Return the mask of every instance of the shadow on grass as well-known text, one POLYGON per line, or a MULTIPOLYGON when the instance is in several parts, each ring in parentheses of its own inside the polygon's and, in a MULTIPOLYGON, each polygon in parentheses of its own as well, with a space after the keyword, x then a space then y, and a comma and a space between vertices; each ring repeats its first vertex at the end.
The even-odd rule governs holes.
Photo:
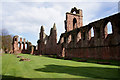
POLYGON ((95 80, 97 79, 93 79, 81 78, 24 78, 11 76, 6 75, 2 75, 2 80, 95 80))
POLYGON ((2 75, 2 80, 32 80, 28 78, 26 78, 18 77, 5 75, 2 75))
POLYGON ((90 78, 103 79, 116 79, 120 78, 119 74, 120 74, 119 70, 120 72, 120 70, 116 69, 118 68, 109 68, 95 67, 73 67, 69 66, 57 65, 45 65, 45 68, 35 69, 36 71, 40 71, 50 73, 64 73, 72 75, 81 76, 90 78))

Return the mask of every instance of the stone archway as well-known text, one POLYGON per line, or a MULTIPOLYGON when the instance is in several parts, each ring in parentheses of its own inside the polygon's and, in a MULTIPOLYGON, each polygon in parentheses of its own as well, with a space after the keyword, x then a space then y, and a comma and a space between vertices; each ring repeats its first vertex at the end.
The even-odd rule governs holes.
POLYGON ((77 28, 77 21, 75 17, 73 20, 73 29, 77 28))

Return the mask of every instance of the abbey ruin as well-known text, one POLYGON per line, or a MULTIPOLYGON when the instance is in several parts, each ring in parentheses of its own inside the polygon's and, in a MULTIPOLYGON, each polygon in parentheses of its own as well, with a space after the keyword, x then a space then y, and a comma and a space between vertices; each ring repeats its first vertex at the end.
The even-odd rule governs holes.
POLYGON ((88 24, 89 25, 83 26, 83 19, 82 10, 75 7, 71 9, 71 11, 66 13, 65 28, 65 32, 61 34, 61 35, 59 40, 57 44, 57 32, 55 22, 54 24, 50 31, 50 35, 49 36, 44 33, 44 28, 45 27, 41 26, 39 39, 37 42, 38 46, 33 46, 29 41, 25 41, 25 39, 23 39, 23 42, 21 37, 19 42, 18 40, 18 36, 14 36, 12 46, 13 44, 13 53, 25 53, 37 55, 56 55, 59 57, 74 58, 72 57, 83 58, 101 59, 120 60, 120 13, 115 14, 111 16, 98 20, 88 24), (107 27, 108 22, 110 22, 112 25, 112 34, 108 34, 107 27), (91 31, 92 27, 94 31, 94 37, 91 36, 91 31))

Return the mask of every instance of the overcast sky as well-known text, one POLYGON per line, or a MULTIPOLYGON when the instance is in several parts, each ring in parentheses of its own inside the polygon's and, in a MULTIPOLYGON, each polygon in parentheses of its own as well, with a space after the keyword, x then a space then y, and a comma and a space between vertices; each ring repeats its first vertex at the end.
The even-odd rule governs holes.
MULTIPOLYGON (((31 1, 21 2, 15 2, 15 1, 10 2, 5 1, 3 2, 2 3, 2 19, 0 19, 0 24, 2 21, 2 28, 6 28, 9 32, 10 34, 14 35, 18 35, 21 37, 26 38, 26 40, 28 40, 32 42, 32 44, 36 45, 37 43, 38 38, 39 40, 40 27, 43 25, 45 29, 45 33, 48 35, 50 34, 50 30, 53 26, 54 23, 56 23, 57 31, 57 38, 59 41, 60 34, 64 32, 65 30, 64 26, 65 14, 66 12, 70 12, 71 8, 76 7, 83 10, 83 25, 85 25, 96 20, 112 15, 118 12, 118 4, 117 0, 116 2, 38 2, 40 1, 35 2, 31 1)), ((0 14, 1 16, 1 11, 0 14)), ((1 7, 1 3, 0 5, 1 7)))

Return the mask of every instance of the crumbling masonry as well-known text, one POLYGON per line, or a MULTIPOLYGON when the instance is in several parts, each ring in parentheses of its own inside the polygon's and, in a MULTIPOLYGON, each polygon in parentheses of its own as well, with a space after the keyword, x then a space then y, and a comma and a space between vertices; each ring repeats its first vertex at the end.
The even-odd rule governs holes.
POLYGON ((18 43, 18 36, 14 36, 13 41, 13 52, 16 53, 26 53, 38 55, 56 55, 59 57, 74 58, 72 57, 83 58, 102 59, 107 59, 120 60, 120 13, 104 18, 88 24, 89 25, 83 26, 83 21, 82 10, 78 9, 75 7, 71 9, 71 12, 67 12, 66 14, 65 27, 65 33, 62 33, 60 37, 58 44, 57 41, 57 32, 55 22, 52 29, 51 27, 50 35, 49 36, 44 33, 44 28, 45 27, 41 26, 40 33, 40 38, 37 42, 38 44, 37 49, 35 45, 34 47, 29 41, 25 42, 25 38, 22 43, 22 37, 18 43), (112 25, 112 34, 108 34, 107 27, 108 22, 110 22, 112 25), (92 27, 94 31, 94 37, 91 37, 91 31, 92 27), (25 44, 27 44, 27 48, 26 49, 25 44), (18 44, 20 44, 19 48, 18 45, 18 44), (23 44, 23 49, 22 47, 23 44))

